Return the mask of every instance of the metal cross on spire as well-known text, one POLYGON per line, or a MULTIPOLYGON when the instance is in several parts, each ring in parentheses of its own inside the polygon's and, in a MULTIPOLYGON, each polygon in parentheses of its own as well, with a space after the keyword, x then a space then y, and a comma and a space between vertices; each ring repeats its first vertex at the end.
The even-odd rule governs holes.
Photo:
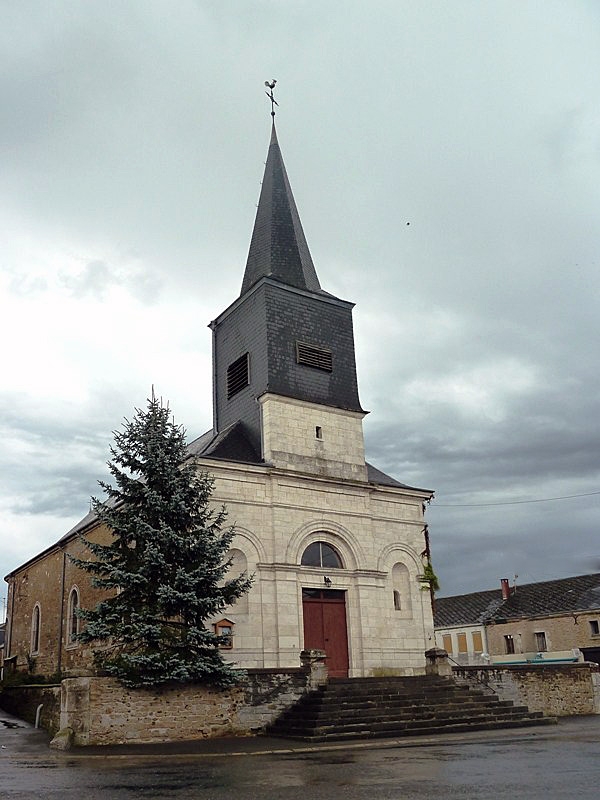
POLYGON ((273 89, 274 89, 277 82, 275 78, 270 81, 265 81, 265 85, 270 90, 265 92, 269 98, 271 102, 271 115, 274 119, 275 115, 275 111, 274 106, 278 104, 274 97, 273 93, 273 89))

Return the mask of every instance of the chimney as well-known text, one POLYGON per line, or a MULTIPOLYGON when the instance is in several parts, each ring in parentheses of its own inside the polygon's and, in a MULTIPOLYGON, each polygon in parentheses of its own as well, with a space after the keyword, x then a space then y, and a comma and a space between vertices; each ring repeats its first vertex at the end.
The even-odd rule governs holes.
POLYGON ((504 577, 501 581, 502 599, 507 601, 510 597, 510 591, 509 580, 504 577))

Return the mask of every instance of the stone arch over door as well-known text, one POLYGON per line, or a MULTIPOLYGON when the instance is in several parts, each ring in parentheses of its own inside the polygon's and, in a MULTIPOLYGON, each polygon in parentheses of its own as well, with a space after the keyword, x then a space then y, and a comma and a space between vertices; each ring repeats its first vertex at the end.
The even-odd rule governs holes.
POLYGON ((286 562, 296 565, 300 565, 303 554, 307 547, 314 542, 322 541, 330 545, 339 553, 345 570, 355 570, 364 565, 364 555, 360 546, 353 534, 343 527, 328 520, 314 520, 297 529, 290 539, 286 553, 286 562))
POLYGON ((286 559, 297 567, 298 591, 301 598, 301 617, 300 626, 303 633, 303 647, 322 649, 327 653, 326 663, 331 677, 343 677, 348 675, 350 659, 350 602, 347 597, 353 590, 355 572, 364 561, 362 550, 355 538, 347 529, 328 520, 314 520, 297 529, 289 544, 286 559), (331 548, 327 555, 336 555, 340 562, 333 566, 335 559, 328 558, 329 564, 312 565, 302 564, 304 554, 309 550, 314 551, 315 544, 320 544, 322 549, 331 548))

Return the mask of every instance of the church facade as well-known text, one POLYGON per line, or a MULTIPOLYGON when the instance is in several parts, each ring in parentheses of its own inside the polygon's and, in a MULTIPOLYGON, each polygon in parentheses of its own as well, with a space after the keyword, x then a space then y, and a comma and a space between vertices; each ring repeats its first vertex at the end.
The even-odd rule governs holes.
MULTIPOLYGON (((255 577, 250 592, 212 623, 229 636, 225 655, 243 667, 285 668, 298 666, 301 649, 325 649, 330 676, 353 676, 423 673, 426 649, 434 645, 430 595, 422 578, 428 555, 424 509, 433 492, 404 485, 366 462, 355 359, 351 304, 322 290, 303 232, 274 127, 240 296, 211 323, 213 342, 213 428, 189 445, 189 456, 215 479, 214 503, 225 504, 236 532, 231 552, 233 573, 247 572, 255 577)), ((105 539, 110 536, 89 514, 57 543, 6 576, 9 586, 5 659, 21 670, 34 667, 37 673, 79 674, 91 665, 92 651, 74 641, 79 623, 75 609, 94 605, 101 598, 84 574, 71 563, 67 554, 82 554, 78 534, 105 539)))

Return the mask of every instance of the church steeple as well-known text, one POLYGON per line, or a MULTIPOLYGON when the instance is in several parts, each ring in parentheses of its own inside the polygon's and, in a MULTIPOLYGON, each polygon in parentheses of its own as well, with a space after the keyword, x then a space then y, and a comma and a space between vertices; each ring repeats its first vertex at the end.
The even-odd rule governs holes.
POLYGON ((254 227, 241 291, 242 295, 263 277, 270 277, 290 286, 318 293, 321 289, 304 234, 279 146, 273 121, 270 143, 254 227))
POLYGON ((365 481, 366 475, 361 421, 365 413, 360 405, 356 372, 352 320, 353 305, 321 289, 306 242, 273 125, 262 187, 240 297, 210 324, 213 331, 214 403, 214 443, 229 438, 239 443, 240 437, 267 463, 277 467, 365 481))

